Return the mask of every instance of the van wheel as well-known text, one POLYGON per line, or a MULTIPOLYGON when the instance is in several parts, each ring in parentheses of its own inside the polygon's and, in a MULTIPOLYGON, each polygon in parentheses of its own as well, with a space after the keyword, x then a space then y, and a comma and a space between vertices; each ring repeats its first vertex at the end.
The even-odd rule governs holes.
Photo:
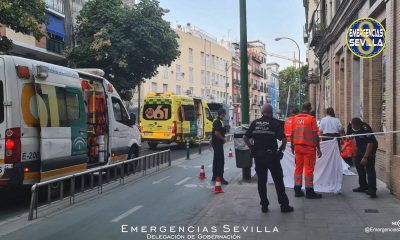
POLYGON ((150 142, 148 142, 149 148, 153 150, 157 148, 158 143, 150 142))
POLYGON ((139 148, 135 145, 133 145, 130 149, 128 155, 128 160, 133 159, 139 157, 139 148))

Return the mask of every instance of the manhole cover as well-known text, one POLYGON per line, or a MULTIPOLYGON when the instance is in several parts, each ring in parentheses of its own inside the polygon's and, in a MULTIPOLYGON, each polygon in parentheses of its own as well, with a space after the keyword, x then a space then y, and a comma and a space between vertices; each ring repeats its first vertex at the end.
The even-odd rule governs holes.
POLYGON ((380 212, 376 209, 365 209, 365 213, 378 213, 380 212))

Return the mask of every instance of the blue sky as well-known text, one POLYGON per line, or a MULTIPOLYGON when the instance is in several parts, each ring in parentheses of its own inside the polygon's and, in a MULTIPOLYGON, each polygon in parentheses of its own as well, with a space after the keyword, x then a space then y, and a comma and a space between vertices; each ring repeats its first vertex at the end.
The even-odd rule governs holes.
MULTIPOLYGON (((293 57, 294 51, 298 57, 297 48, 293 42, 286 40, 282 40, 278 42, 274 41, 275 38, 281 36, 290 37, 297 41, 301 49, 301 57, 304 62, 306 50, 303 40, 303 27, 305 23, 305 13, 302 0, 247 0, 247 18, 248 40, 260 40, 266 43, 267 51, 289 57, 293 57)), ((220 39, 228 39, 232 41, 238 41, 240 37, 239 4, 239 0, 159 0, 162 7, 170 10, 165 19, 171 22, 173 28, 178 24, 185 25, 189 22, 193 25, 202 29, 220 39)), ((291 66, 293 62, 270 57, 267 62, 277 62, 281 65, 281 69, 287 66, 291 66)))

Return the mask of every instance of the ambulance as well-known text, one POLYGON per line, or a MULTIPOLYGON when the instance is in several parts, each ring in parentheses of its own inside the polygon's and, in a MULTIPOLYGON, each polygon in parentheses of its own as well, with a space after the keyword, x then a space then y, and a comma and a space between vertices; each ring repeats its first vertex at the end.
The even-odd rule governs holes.
POLYGON ((100 70, 77 70, 19 57, 0 55, 0 187, 12 187, 28 185, 82 171, 89 168, 105 165, 132 158, 137 157, 141 143, 139 130, 135 125, 133 116, 129 116, 120 97, 113 86, 105 79, 98 75, 105 74, 100 70))
POLYGON ((183 146, 187 141, 194 144, 197 140, 208 141, 211 139, 212 124, 214 119, 206 102, 200 98, 194 98, 187 96, 176 95, 170 92, 162 93, 156 93, 150 92, 145 98, 141 108, 140 125, 142 141, 147 142, 151 149, 156 148, 158 144, 165 144, 176 143, 183 146))

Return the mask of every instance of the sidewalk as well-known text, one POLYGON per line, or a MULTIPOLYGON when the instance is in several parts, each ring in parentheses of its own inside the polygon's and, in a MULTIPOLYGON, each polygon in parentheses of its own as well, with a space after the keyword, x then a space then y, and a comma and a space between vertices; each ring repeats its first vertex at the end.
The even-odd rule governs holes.
MULTIPOLYGON (((400 201, 391 194, 382 182, 378 181, 378 198, 372 199, 362 193, 353 193, 351 189, 358 186, 358 176, 344 176, 342 194, 334 194, 324 193, 321 200, 311 200, 303 198, 294 198, 294 193, 292 189, 286 189, 291 204, 295 209, 294 213, 281 214, 273 183, 268 185, 268 195, 270 202, 269 213, 262 213, 260 208, 255 175, 250 183, 242 182, 241 175, 236 175, 228 186, 223 186, 225 193, 216 195, 206 208, 187 225, 200 226, 216 226, 220 228, 225 225, 230 225, 231 231, 234 226, 239 226, 241 239, 269 239, 267 238, 296 240, 309 239, 328 239, 333 240, 338 239, 342 240, 353 239, 400 239, 400 232, 395 233, 385 232, 366 233, 366 227, 379 228, 399 228, 399 226, 393 226, 391 222, 397 222, 400 218, 400 201), (253 231, 249 233, 250 229, 245 233, 241 226, 254 226, 253 231), (275 225, 280 232, 273 232, 275 225), (256 231, 257 225, 262 233, 256 231), (269 232, 265 234, 265 226, 269 232)), ((223 234, 235 234, 232 232, 223 234)))

